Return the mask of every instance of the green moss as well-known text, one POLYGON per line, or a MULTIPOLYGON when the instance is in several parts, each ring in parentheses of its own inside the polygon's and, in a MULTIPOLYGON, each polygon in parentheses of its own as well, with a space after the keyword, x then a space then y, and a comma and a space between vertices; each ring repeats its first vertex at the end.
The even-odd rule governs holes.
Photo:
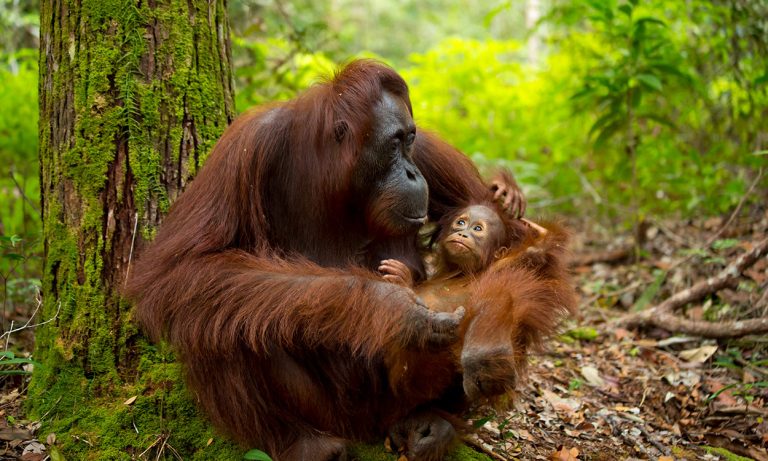
POLYGON ((68 368, 42 370, 36 378, 39 382, 48 378, 48 392, 38 400, 41 410, 47 408, 48 417, 43 420, 44 429, 40 432, 46 434, 52 432, 58 434, 57 449, 69 459, 96 460, 132 459, 146 450, 149 458, 155 459, 162 450, 166 459, 173 459, 171 448, 188 458, 206 460, 242 459, 243 450, 215 433, 204 417, 199 414, 191 397, 182 382, 180 365, 173 361, 173 355, 164 348, 158 348, 143 343, 140 348, 142 353, 138 370, 141 376, 137 383, 116 388, 109 397, 99 397, 93 381, 82 379, 80 369, 68 368))
POLYGON ((724 448, 704 446, 703 449, 709 454, 722 456, 727 461, 755 461, 751 458, 743 457, 735 454, 724 448))

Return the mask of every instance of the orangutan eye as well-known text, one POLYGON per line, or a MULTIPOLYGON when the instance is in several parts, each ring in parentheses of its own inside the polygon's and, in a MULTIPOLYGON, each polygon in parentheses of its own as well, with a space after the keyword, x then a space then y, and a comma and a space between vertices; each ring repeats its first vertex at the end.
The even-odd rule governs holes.
POLYGON ((465 221, 462 219, 460 219, 456 221, 456 224, 460 226, 464 226, 465 225, 465 221))
POLYGON ((409 132, 406 138, 406 143, 409 147, 410 146, 414 143, 416 135, 415 131, 410 131, 412 132, 409 132))
POLYGON ((482 226, 480 225, 475 225, 473 229, 477 232, 479 232, 483 230, 482 226))

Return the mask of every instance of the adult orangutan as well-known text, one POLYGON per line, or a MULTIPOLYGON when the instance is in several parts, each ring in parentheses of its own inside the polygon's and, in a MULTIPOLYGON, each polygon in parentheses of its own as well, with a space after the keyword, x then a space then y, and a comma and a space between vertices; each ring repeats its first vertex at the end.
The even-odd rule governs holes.
MULTIPOLYGON (((260 107, 239 117, 223 134, 200 173, 172 207, 154 241, 143 252, 131 274, 128 293, 136 302, 135 317, 153 340, 166 339, 176 348, 186 369, 188 383, 212 421, 242 443, 263 448, 277 460, 324 460, 344 457, 345 440, 379 436, 396 423, 419 420, 414 437, 425 447, 416 459, 437 459, 451 437, 444 430, 451 425, 436 412, 432 395, 440 396, 446 386, 438 382, 427 399, 398 399, 389 383, 384 357, 395 350, 440 354, 456 340, 463 310, 436 313, 426 308, 410 289, 382 281, 373 271, 382 259, 395 258, 405 262, 418 281, 425 276, 418 250, 417 231, 426 218, 438 220, 464 197, 474 197, 488 190, 471 162, 455 149, 427 133, 415 132, 407 86, 397 73, 380 63, 364 60, 350 63, 331 81, 314 86, 292 101, 260 107)), ((509 196, 519 196, 511 185, 497 184, 509 196)))

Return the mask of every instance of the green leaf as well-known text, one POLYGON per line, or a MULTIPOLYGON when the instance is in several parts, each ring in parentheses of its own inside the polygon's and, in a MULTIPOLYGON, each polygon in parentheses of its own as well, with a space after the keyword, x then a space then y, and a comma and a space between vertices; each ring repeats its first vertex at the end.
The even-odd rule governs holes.
POLYGON ((483 426, 493 418, 489 416, 487 417, 481 418, 475 421, 474 421, 472 425, 474 429, 478 429, 483 426))
POLYGON ((655 24, 666 28, 667 26, 666 22, 657 18, 647 16, 636 19, 635 22, 634 20, 635 25, 655 24))
POLYGON ((592 87, 586 86, 570 96, 569 100, 575 100, 589 96, 593 94, 597 91, 592 87))
POLYGON ((245 453, 243 459, 249 461, 272 461, 272 458, 264 452, 260 450, 256 449, 252 449, 245 453))
POLYGON ((651 113, 643 113, 638 115, 639 117, 655 121, 655 122, 665 126, 672 129, 677 128, 673 121, 663 116, 657 114, 651 113))
POLYGON ((625 120, 616 120, 607 126, 602 130, 597 138, 594 143, 595 147, 600 147, 604 145, 609 139, 625 125, 625 120))
POLYGON ((594 133, 595 133, 604 128, 605 126, 610 124, 615 121, 618 121, 621 116, 619 112, 610 111, 602 116, 593 124, 588 133, 588 137, 592 137, 594 133))
POLYGON ((650 89, 657 91, 662 91, 662 82, 657 76, 649 74, 638 74, 635 78, 642 83, 650 89))
POLYGON ((653 299, 659 291, 661 286, 667 275, 667 271, 658 271, 655 279, 652 284, 647 287, 635 303, 631 310, 634 312, 642 311, 653 299))
POLYGON ((488 12, 484 17, 483 21, 484 27, 489 28, 491 24, 495 17, 499 15, 502 11, 507 9, 511 7, 511 1, 502 2, 502 3, 488 12))
POLYGON ((720 239, 713 242, 712 247, 714 250, 728 249, 738 245, 739 241, 735 239, 720 239))
POLYGON ((729 389, 736 387, 738 384, 734 383, 736 384, 730 384, 726 386, 725 386, 709 396, 705 399, 705 402, 708 403, 712 402, 718 396, 723 392, 729 389))
POLYGON ((621 5, 618 9, 629 17, 631 17, 633 9, 633 6, 629 4, 624 4, 626 5, 621 5))
POLYGON ((9 359, 0 361, 0 366, 7 365, 28 364, 32 364, 36 366, 40 366, 40 363, 28 358, 11 358, 13 359, 9 359))
POLYGON ((593 341, 597 339, 599 335, 596 329, 591 327, 578 327, 568 331, 566 334, 571 337, 575 339, 580 340, 593 341))

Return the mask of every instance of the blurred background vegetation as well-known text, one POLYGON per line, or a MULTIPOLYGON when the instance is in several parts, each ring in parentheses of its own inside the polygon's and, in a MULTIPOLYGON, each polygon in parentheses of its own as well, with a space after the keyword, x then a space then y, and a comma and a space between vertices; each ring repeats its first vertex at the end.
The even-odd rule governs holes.
MULTIPOLYGON (((733 209, 768 158, 768 3, 763 0, 668 0, 622 1, 504 0, 481 2, 466 0, 230 0, 230 9, 238 111, 269 100, 287 99, 349 59, 362 56, 379 58, 397 68, 411 85, 415 115, 421 127, 436 131, 467 153, 483 168, 503 164, 512 169, 529 195, 531 215, 555 213, 583 217, 609 225, 626 226, 645 220, 718 215, 733 209)), ((38 0, 0 0, 0 272, 4 313, 31 299, 37 283, 41 255, 37 147, 38 0)))

